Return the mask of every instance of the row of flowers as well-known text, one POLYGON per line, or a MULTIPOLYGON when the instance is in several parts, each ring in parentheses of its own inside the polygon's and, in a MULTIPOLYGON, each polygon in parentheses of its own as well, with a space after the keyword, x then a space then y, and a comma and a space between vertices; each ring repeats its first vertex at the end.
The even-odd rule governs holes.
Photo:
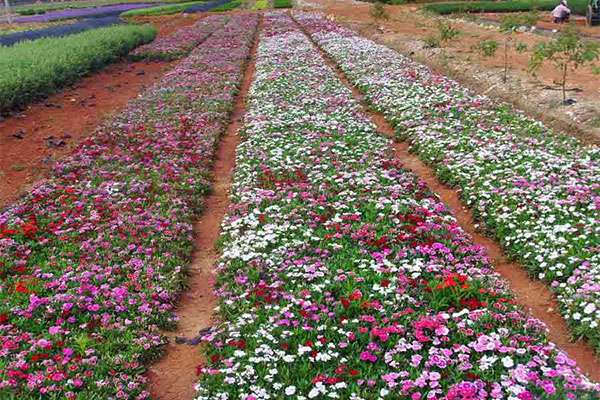
POLYGON ((474 245, 441 201, 394 157, 390 141, 377 133, 352 96, 320 56, 317 50, 286 13, 267 13, 258 50, 255 79, 249 93, 242 143, 238 148, 231 205, 222 225, 222 250, 215 289, 223 322, 205 333, 206 361, 201 367, 196 400, 231 399, 423 399, 593 399, 600 390, 577 370, 574 362, 547 340, 545 325, 523 313, 514 302, 503 281, 494 273, 482 249, 474 245))
POLYGON ((211 161, 220 135, 226 128, 257 25, 257 17, 237 16, 212 36, 116 117, 104 124, 75 150, 74 154, 57 165, 52 178, 34 188, 27 196, 0 214, 0 398, 37 399, 146 399, 150 394, 145 390, 144 363, 157 356, 164 339, 159 331, 176 323, 173 306, 177 293, 183 289, 191 251, 192 222, 202 205, 203 196, 208 190, 211 161))
POLYGON ((159 38, 148 44, 139 47, 129 54, 134 59, 174 60, 186 55, 194 48, 227 22, 229 17, 223 15, 217 15, 204 18, 190 26, 184 27, 179 29, 167 36, 159 38))
POLYGON ((596 147, 586 147, 574 139, 553 133, 541 124, 504 105, 500 105, 483 96, 476 96, 456 82, 437 74, 390 49, 359 36, 317 14, 297 13, 296 18, 319 44, 339 65, 351 81, 365 93, 366 99, 394 125, 399 139, 410 140, 412 150, 424 161, 432 165, 440 178, 459 189, 462 197, 488 231, 500 241, 508 253, 526 266, 533 275, 548 282, 557 294, 563 314, 571 325, 575 337, 585 336, 600 352, 600 162, 600 150, 596 147))

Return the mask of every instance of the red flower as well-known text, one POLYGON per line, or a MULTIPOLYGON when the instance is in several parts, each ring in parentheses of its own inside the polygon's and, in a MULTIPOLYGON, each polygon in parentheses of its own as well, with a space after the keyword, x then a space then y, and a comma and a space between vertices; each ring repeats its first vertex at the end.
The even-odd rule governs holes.
POLYGON ((25 283, 21 282, 17 282, 17 283, 15 286, 15 291, 19 293, 27 294, 30 292, 25 283))
POLYGON ((6 314, 0 314, 0 324, 6 324, 4 323, 8 322, 8 315, 6 314))
POLYGON ((349 297, 349 298, 351 301, 355 301, 361 299, 362 297, 362 293, 359 289, 355 289, 349 297))
POLYGON ((349 300, 347 298, 343 297, 341 297, 340 300, 344 308, 347 309, 350 305, 351 304, 349 300))

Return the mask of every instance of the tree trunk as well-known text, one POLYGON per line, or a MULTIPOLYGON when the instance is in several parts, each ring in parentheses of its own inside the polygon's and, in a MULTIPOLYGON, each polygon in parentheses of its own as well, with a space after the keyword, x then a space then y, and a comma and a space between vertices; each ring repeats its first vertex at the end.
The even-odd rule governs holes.
POLYGON ((505 39, 504 52, 504 71, 503 82, 506 83, 507 81, 508 60, 508 38, 505 39))
POLYGON ((567 70, 568 64, 565 62, 563 66, 562 84, 563 104, 566 104, 566 86, 567 74, 567 70))

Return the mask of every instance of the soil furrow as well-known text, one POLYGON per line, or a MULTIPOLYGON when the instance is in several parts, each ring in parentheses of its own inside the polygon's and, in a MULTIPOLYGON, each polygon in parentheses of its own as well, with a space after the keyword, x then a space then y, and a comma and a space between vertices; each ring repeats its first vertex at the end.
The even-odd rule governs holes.
POLYGON ((372 110, 365 101, 362 93, 346 77, 344 73, 335 62, 308 34, 299 23, 298 24, 345 86, 352 91, 355 98, 360 104, 365 114, 369 116, 372 122, 376 124, 378 132, 394 140, 394 150, 396 157, 400 159, 405 167, 410 170, 426 183, 431 190, 438 195, 451 211, 462 228, 471 235, 474 243, 485 248, 494 268, 502 277, 508 281, 518 303, 522 305, 532 316, 542 321, 549 327, 549 339, 556 344, 572 358, 586 375, 596 381, 600 381, 600 360, 595 356, 593 348, 583 341, 572 342, 570 333, 566 322, 559 312, 559 306, 554 295, 543 282, 531 279, 523 266, 516 262, 511 262, 506 255, 498 242, 480 233, 472 213, 461 200, 456 190, 442 183, 435 175, 434 171, 417 157, 409 152, 409 144, 405 142, 396 142, 394 129, 385 119, 383 115, 372 110))
POLYGON ((222 137, 217 151, 213 168, 213 177, 212 192, 205 200, 205 210, 194 226, 195 240, 194 245, 195 249, 190 270, 189 289, 181 296, 177 310, 179 318, 178 326, 176 331, 166 333, 171 339, 165 350, 164 356, 149 368, 148 376, 150 383, 150 391, 153 399, 164 400, 192 400, 195 393, 194 387, 197 380, 196 369, 203 359, 198 348, 185 343, 179 344, 173 340, 177 337, 196 337, 200 331, 211 326, 214 321, 214 309, 218 302, 213 293, 214 270, 219 254, 215 247, 220 233, 220 225, 230 203, 229 195, 235 163, 236 148, 240 140, 238 133, 242 125, 242 118, 245 112, 246 97, 254 76, 258 39, 262 26, 262 19, 259 23, 244 74, 240 91, 237 97, 229 126, 222 137))

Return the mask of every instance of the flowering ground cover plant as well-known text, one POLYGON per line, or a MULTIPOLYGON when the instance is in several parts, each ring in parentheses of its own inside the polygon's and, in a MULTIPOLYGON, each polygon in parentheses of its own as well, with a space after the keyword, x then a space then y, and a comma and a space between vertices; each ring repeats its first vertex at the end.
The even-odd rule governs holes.
POLYGON ((600 389, 579 373, 574 362, 547 340, 544 324, 523 313, 513 301, 506 285, 492 270, 481 248, 474 245, 440 200, 394 158, 390 141, 377 133, 352 96, 287 13, 266 13, 257 56, 255 80, 249 92, 242 143, 238 148, 230 209, 223 223, 222 255, 217 267, 216 293, 220 298, 219 309, 223 323, 203 335, 208 342, 206 364, 200 370, 197 399, 394 399, 595 399, 600 389))
POLYGON ((216 16, 210 16, 202 19, 193 25, 179 29, 172 34, 140 47, 129 54, 135 59, 153 59, 172 60, 187 54, 192 49, 205 39, 216 30, 224 25, 229 18, 225 16, 218 15, 216 16))
POLYGON ((35 188, 24 198, 0 214, 0 399, 144 399, 150 396, 145 390, 144 363, 156 355, 164 339, 158 330, 175 324, 172 305, 185 280, 185 272, 191 253, 192 219, 202 205, 202 198, 209 188, 209 168, 219 136, 226 127, 240 83, 243 65, 248 57, 257 22, 256 16, 233 16, 227 25, 213 35, 140 97, 129 104, 125 111, 99 128, 95 135, 84 141, 71 157, 58 164, 53 177, 35 188))
POLYGON ((366 94, 366 99, 394 125, 399 138, 409 140, 413 151, 433 167, 440 179, 461 189, 461 196, 489 232, 499 240, 509 254, 528 268, 531 274, 548 282, 557 294, 563 314, 571 326, 574 336, 586 338, 600 352, 600 181, 600 152, 597 147, 585 147, 575 139, 553 133, 541 124, 504 105, 495 104, 489 98, 474 95, 454 81, 439 75, 385 47, 359 36, 316 14, 296 13, 296 17, 318 43, 339 65, 351 81, 366 94))

